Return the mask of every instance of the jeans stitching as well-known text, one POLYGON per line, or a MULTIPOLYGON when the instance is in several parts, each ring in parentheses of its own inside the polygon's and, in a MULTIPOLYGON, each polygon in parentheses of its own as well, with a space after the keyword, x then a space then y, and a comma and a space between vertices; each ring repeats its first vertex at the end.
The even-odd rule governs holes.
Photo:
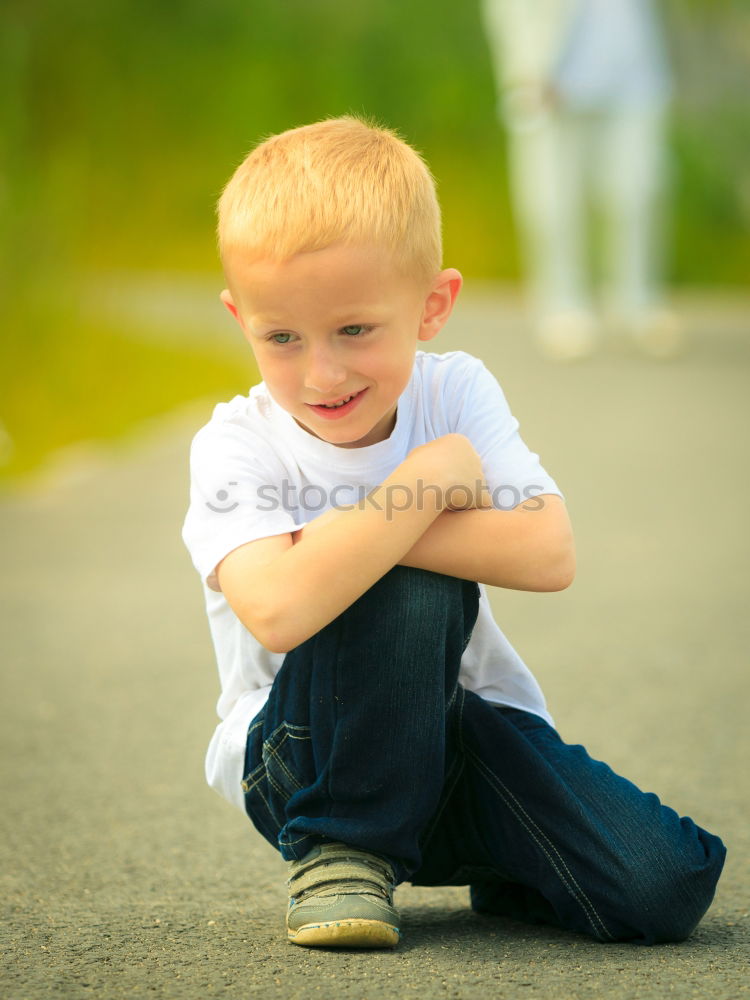
POLYGON ((459 753, 464 754, 465 748, 463 737, 463 716, 465 701, 465 688, 460 684, 456 685, 455 693, 458 699, 458 704, 456 709, 457 717, 456 723, 457 745, 457 749, 459 753))
MULTIPOLYGON (((305 739, 310 740, 309 736, 304 737, 296 735, 287 731, 279 742, 275 745, 271 745, 270 741, 264 744, 264 756, 275 762, 279 769, 287 778, 291 786, 297 790, 301 790, 304 787, 287 765, 280 753, 284 745, 288 739, 305 739)), ((287 790, 282 787, 274 777, 273 773, 266 768, 269 781, 280 795, 287 795, 287 790)))
MULTIPOLYGON (((287 789, 276 780, 273 775, 267 771, 266 778, 269 785, 278 795, 286 800, 287 802, 290 797, 287 789)), ((297 791, 303 786, 297 784, 297 791)))
POLYGON ((279 843, 282 843, 286 846, 292 847, 293 846, 309 839, 313 835, 307 834, 303 834, 303 835, 292 840, 287 837, 283 838, 279 837, 279 843))
POLYGON ((264 713, 252 723, 248 731, 248 741, 250 737, 256 730, 264 725, 265 718, 264 713))
POLYGON ((606 937, 613 938, 593 903, 575 879, 560 853, 552 842, 533 820, 508 788, 474 751, 468 750, 468 754, 493 785, 514 814, 519 822, 543 852, 566 890, 581 907, 596 932, 597 926, 606 937))
POLYGON ((270 800, 265 793, 262 786, 262 780, 265 770, 265 765, 260 765, 248 778, 242 781, 242 787, 246 797, 246 808, 247 806, 247 796, 251 793, 255 791, 265 807, 271 822, 275 825, 276 821, 270 800), (258 772, 256 777, 253 781, 251 776, 258 772))
POLYGON ((246 792, 250 791, 257 786, 257 785, 265 775, 265 763, 260 763, 242 780, 241 784, 244 791, 246 792))
MULTIPOLYGON (((303 786, 289 768, 279 753, 287 739, 310 740, 310 727, 282 723, 263 744, 262 750, 264 759, 255 767, 241 783, 245 794, 257 790, 272 818, 274 813, 268 799, 261 789, 261 784, 264 778, 273 790, 287 802, 289 798, 288 790, 281 785, 267 766, 267 760, 272 760, 288 779, 290 784, 297 790, 301 790, 303 786), (277 735, 283 731, 283 737, 276 743, 277 735)), ((262 720, 251 726, 250 733, 262 724, 262 720)))

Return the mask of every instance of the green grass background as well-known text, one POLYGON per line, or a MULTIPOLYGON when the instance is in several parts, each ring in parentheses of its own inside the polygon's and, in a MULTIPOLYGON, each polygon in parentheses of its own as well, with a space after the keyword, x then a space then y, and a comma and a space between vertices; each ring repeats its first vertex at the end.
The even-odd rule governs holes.
MULTIPOLYGON (((504 139, 495 114, 494 84, 476 2, 367 0, 211 0, 78 0, 5 0, 0 10, 0 331, 0 428, 4 429, 0 478, 7 482, 37 467, 50 452, 74 441, 119 435, 135 422, 198 396, 222 396, 245 389, 252 374, 211 343, 144 335, 127 316, 98 318, 85 305, 99 280, 113 273, 215 273, 213 204, 224 182, 247 150, 263 135, 329 115, 361 111, 397 128, 426 155, 438 180, 444 210, 446 259, 470 277, 516 282, 520 269, 507 192, 504 139)), ((742 286, 750 272, 750 187, 748 89, 750 54, 750 11, 746 0, 663 0, 677 85, 672 126, 673 182, 671 281, 676 286, 742 286)))

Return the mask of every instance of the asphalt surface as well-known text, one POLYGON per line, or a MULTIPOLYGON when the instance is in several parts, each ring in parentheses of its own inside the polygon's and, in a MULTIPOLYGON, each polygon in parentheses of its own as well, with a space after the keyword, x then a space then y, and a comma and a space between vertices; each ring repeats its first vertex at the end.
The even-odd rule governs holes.
POLYGON ((556 596, 495 592, 494 603, 504 628, 541 681, 563 737, 576 742, 724 839, 730 852, 715 904, 688 943, 652 948, 597 944, 567 933, 472 915, 464 889, 399 889, 405 936, 397 951, 382 953, 307 950, 286 944, 284 866, 243 817, 203 785, 202 756, 212 729, 218 684, 199 586, 178 535, 187 497, 187 443, 211 410, 204 402, 139 430, 128 442, 69 453, 24 490, 0 500, 2 670, 1 861, 3 962, 0 995, 6 999, 89 997, 433 998, 632 997, 736 998, 746 994, 750 953, 748 836, 749 565, 747 428, 750 415, 750 302, 684 302, 691 343, 683 358, 658 364, 614 344, 586 363, 560 367, 540 362, 520 330, 517 305, 488 287, 471 292, 435 349, 463 348, 482 355, 501 379, 525 436, 565 491, 577 534, 580 570, 572 589, 556 596))

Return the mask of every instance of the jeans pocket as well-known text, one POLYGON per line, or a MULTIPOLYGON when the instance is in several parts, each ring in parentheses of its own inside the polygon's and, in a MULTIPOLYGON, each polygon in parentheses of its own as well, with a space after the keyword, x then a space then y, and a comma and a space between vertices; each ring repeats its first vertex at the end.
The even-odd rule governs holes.
POLYGON ((246 812, 259 832, 274 846, 278 847, 278 834, 286 822, 286 805, 290 798, 305 787, 311 777, 308 773, 312 757, 312 748, 310 727, 283 722, 264 741, 263 736, 263 717, 256 720, 249 729, 245 769, 246 775, 242 782, 246 812))

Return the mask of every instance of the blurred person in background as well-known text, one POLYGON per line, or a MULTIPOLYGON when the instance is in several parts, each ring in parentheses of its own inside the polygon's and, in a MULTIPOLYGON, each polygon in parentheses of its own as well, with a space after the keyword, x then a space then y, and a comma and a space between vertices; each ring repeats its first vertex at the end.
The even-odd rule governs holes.
POLYGON ((528 285, 533 305, 535 339, 542 354, 551 360, 571 360, 589 355, 598 346, 605 328, 628 336, 649 355, 667 357, 679 350, 681 337, 678 319, 664 304, 661 280, 663 213, 666 173, 665 123, 670 94, 670 74, 655 6, 650 0, 482 0, 484 20, 500 94, 500 115, 508 127, 511 186, 516 217, 525 250, 528 285), (602 231, 602 273, 598 276, 588 230, 592 208, 602 231), (601 302, 594 292, 598 277, 603 284, 601 302))

